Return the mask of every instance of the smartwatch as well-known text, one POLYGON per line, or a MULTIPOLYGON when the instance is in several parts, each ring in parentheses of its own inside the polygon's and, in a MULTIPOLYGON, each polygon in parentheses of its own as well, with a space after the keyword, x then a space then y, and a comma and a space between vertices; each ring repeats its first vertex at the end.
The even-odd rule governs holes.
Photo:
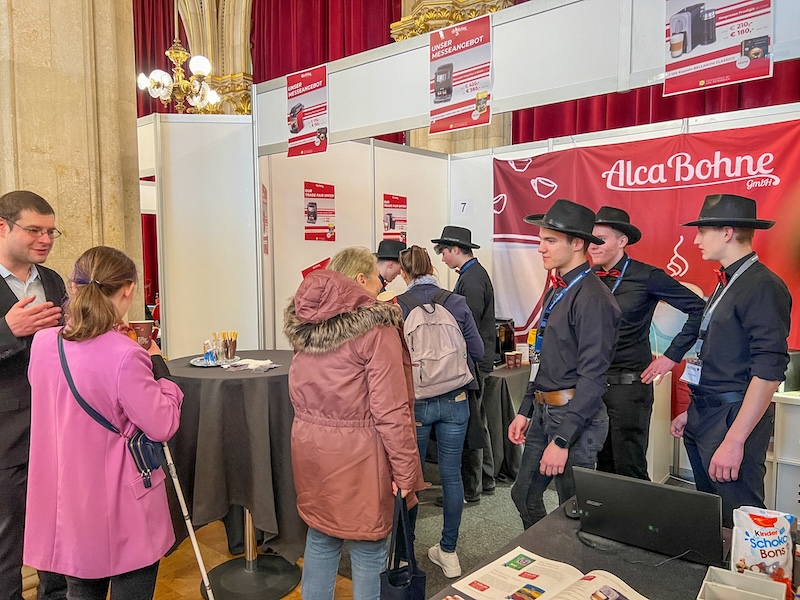
POLYGON ((553 441, 557 447, 561 448, 562 449, 567 449, 569 444, 568 445, 568 440, 562 436, 558 435, 554 437, 553 441))

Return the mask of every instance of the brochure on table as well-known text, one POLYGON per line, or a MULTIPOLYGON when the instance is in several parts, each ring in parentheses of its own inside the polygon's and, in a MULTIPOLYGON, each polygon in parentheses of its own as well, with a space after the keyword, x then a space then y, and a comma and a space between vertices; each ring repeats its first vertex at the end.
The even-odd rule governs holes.
POLYGON ((521 547, 517 548, 452 585, 467 597, 477 600, 529 600, 535 598, 539 600, 648 600, 620 579, 608 572, 595 570, 585 574, 568 564, 543 558, 521 547))

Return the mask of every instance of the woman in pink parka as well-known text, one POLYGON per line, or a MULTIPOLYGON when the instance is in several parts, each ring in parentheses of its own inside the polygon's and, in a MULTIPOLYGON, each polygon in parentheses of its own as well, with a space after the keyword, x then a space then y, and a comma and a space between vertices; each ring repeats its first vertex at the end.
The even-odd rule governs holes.
POLYGON ((152 472, 151 487, 146 487, 123 437, 106 429, 88 415, 73 396, 61 367, 56 338, 62 336, 64 351, 74 383, 82 398, 127 437, 140 428, 153 441, 167 441, 178 429, 183 393, 168 377, 169 371, 154 342, 147 351, 116 327, 132 303, 137 277, 135 265, 124 253, 110 247, 95 247, 85 252, 75 263, 64 327, 39 331, 32 342, 29 374, 32 389, 30 454, 24 546, 25 565, 67 576, 68 599, 105 600, 110 585, 111 599, 148 600, 153 598, 159 561, 175 541, 167 502, 164 468, 152 472))

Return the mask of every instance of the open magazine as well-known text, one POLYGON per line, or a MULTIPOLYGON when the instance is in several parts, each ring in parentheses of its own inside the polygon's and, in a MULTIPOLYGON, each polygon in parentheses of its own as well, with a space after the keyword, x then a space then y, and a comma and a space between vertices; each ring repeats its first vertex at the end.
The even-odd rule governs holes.
POLYGON ((465 600, 469 598, 476 600, 551 600, 648 600, 611 573, 597 570, 584 574, 569 564, 545 559, 522 548, 518 547, 497 560, 456 582, 453 587, 463 593, 464 597, 456 595, 448 596, 445 600, 465 600))

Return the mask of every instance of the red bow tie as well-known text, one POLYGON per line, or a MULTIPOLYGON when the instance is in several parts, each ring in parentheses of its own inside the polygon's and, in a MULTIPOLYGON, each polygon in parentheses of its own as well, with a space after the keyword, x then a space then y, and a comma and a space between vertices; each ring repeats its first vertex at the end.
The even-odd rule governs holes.
POLYGON ((723 287, 727 284, 728 280, 728 278, 727 273, 723 270, 719 270, 715 269, 714 271, 716 274, 719 282, 723 287))
POLYGON ((564 281, 562 277, 554 273, 551 273, 549 279, 550 277, 550 283, 553 288, 557 288, 561 287, 566 288, 567 286, 566 282, 564 281))
POLYGON ((620 270, 614 269, 608 271, 604 271, 600 270, 596 271, 596 276, 603 278, 610 277, 619 278, 621 274, 620 270))

